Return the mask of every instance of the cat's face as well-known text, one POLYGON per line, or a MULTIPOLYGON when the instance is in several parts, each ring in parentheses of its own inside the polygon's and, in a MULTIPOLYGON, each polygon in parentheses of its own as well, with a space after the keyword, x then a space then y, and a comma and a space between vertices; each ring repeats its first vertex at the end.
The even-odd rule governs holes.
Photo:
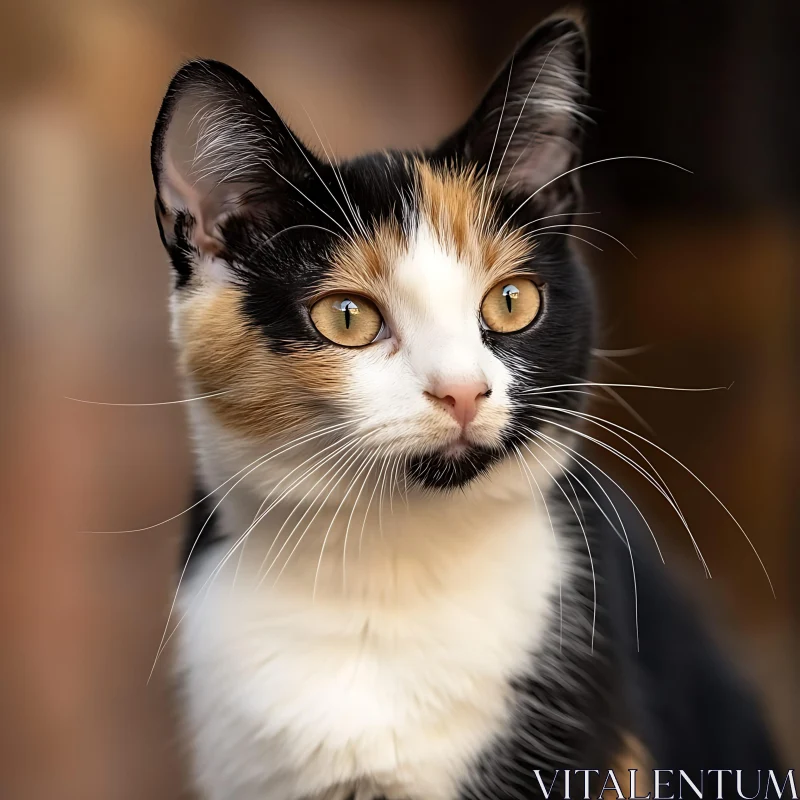
POLYGON ((542 426, 528 399, 532 390, 580 381, 586 370, 592 327, 591 299, 585 275, 568 248, 567 225, 576 206, 574 174, 558 177, 578 164, 578 104, 583 92, 584 40, 573 20, 556 20, 537 28, 498 78, 471 119, 440 147, 424 154, 377 154, 335 166, 305 149, 254 87, 230 68, 211 62, 190 63, 174 78, 157 123, 153 148, 159 224, 176 273, 172 321, 184 372, 194 393, 204 395, 205 435, 242 443, 241 458, 293 441, 350 444, 376 463, 390 454, 405 481, 436 489, 462 486, 490 470, 542 426))

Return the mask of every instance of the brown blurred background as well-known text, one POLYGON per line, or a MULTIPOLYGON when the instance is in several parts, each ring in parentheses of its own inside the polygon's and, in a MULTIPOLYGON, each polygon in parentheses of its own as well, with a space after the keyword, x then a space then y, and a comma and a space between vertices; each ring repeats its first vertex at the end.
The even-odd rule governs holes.
MULTIPOLYGON (((147 140, 169 75, 187 58, 203 55, 228 61, 249 76, 313 145, 308 113, 341 156, 376 147, 431 145, 463 119, 494 72, 528 28, 559 6, 546 2, 329 2, 173 0, 42 0, 2 4, 0 107, 3 268, 0 274, 0 354, 2 358, 0 493, 0 797, 4 800, 159 800, 181 796, 181 771, 164 667, 145 685, 168 609, 180 521, 135 534, 80 533, 147 526, 184 508, 191 465, 181 407, 130 408, 78 405, 64 396, 120 403, 154 402, 177 398, 167 331, 168 271, 153 219, 147 140)), ((603 213, 587 221, 621 238, 639 257, 635 260, 609 239, 584 231, 604 252, 589 251, 604 304, 603 348, 647 347, 641 354, 603 361, 600 375, 620 382, 681 386, 734 385, 726 392, 695 394, 632 390, 624 394, 653 427, 657 441, 693 468, 732 509, 757 546, 776 586, 776 601, 743 537, 712 499, 665 458, 656 458, 692 523, 715 579, 706 582, 682 530, 653 496, 638 490, 666 550, 668 562, 759 688, 789 764, 800 768, 800 739, 797 734, 800 504, 797 412, 800 407, 800 212, 800 114, 796 98, 800 66, 800 5, 794 0, 605 0, 588 3, 593 47, 592 116, 586 159, 633 154, 664 158, 693 170, 694 176, 648 162, 615 162, 585 169, 586 209, 603 213)), ((602 405, 597 412, 644 433, 617 405, 602 405)))

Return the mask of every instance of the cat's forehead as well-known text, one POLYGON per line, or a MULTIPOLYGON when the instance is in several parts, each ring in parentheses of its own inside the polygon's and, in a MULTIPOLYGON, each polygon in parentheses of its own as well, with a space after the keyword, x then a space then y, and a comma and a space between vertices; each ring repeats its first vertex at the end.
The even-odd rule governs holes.
POLYGON ((450 165, 434 165, 422 160, 407 160, 404 166, 410 179, 399 213, 376 215, 368 229, 355 225, 354 235, 341 239, 332 256, 329 269, 321 287, 323 291, 360 291, 387 305, 404 301, 411 302, 461 296, 485 291, 499 280, 525 265, 532 256, 532 245, 519 230, 501 226, 489 190, 492 179, 473 170, 450 165))

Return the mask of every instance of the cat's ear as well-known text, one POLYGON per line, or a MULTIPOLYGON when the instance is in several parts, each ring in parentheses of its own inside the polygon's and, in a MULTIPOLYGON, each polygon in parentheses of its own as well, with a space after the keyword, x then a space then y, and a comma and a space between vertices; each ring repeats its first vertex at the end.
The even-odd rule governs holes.
POLYGON ((578 164, 581 143, 582 103, 586 90, 587 43, 582 18, 576 14, 556 16, 544 22, 529 34, 497 77, 468 121, 442 148, 457 148, 460 157, 487 170, 497 190, 527 196, 541 189, 536 204, 539 208, 571 210, 578 200, 578 188, 575 173, 556 180, 560 175, 578 164))
POLYGON ((185 65, 172 79, 159 113, 152 139, 151 162, 156 189, 156 212, 163 242, 172 258, 180 286, 188 282, 198 263, 219 260, 225 253, 224 226, 233 216, 255 216, 266 224, 279 207, 291 183, 316 159, 301 144, 258 90, 236 70, 222 63, 211 61, 194 61, 185 65))

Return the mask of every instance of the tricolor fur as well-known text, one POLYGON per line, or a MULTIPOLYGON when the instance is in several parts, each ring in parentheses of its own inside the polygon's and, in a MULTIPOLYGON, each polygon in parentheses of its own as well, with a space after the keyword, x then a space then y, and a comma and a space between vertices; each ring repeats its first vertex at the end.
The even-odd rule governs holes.
POLYGON ((594 303, 586 272, 560 233, 576 211, 586 44, 579 20, 565 16, 543 24, 523 43, 466 124, 431 152, 375 154, 337 165, 300 142, 256 89, 232 68, 213 62, 190 62, 175 76, 163 104, 152 143, 159 226, 174 267, 173 334, 191 404, 203 496, 220 487, 213 525, 193 533, 180 589, 177 655, 196 786, 205 800, 481 800, 540 796, 532 771, 617 765, 625 752, 643 752, 636 697, 619 676, 630 641, 615 637, 609 581, 617 558, 605 514, 589 507, 587 492, 563 479, 574 442, 559 425, 560 413, 581 406, 580 392, 549 392, 533 403, 530 393, 587 380, 594 326, 594 303), (314 326, 308 309, 328 292, 351 292, 372 300, 383 315, 385 335, 366 346, 346 348, 326 340, 314 326), (481 322, 481 302, 492 287, 517 275, 532 279, 542 299, 534 322, 515 333, 496 333, 481 322), (484 385, 474 418, 463 428, 431 394, 437 385, 484 385))

